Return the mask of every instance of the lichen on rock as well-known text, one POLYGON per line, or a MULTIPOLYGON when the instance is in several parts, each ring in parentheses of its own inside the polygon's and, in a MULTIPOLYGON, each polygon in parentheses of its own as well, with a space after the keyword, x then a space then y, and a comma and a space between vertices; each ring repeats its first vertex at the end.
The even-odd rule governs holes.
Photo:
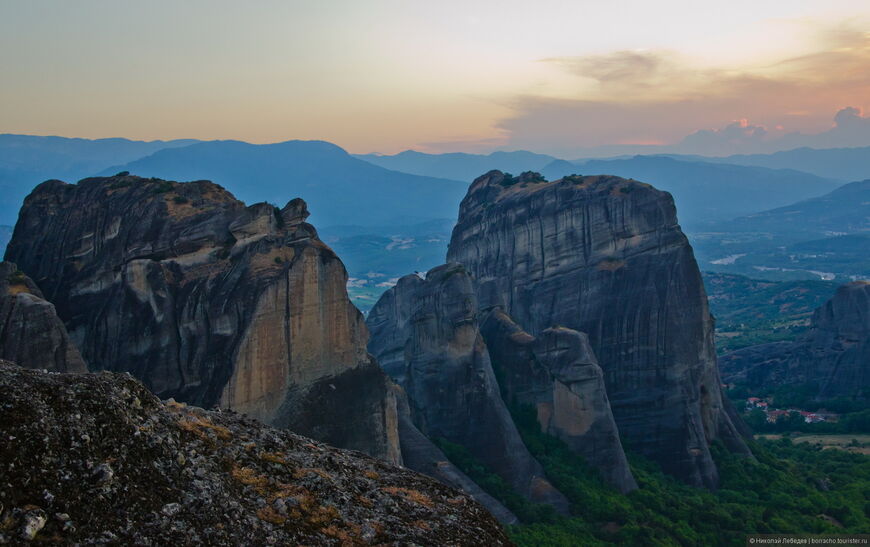
POLYGON ((0 435, 3 439, 0 462, 0 543, 33 541, 71 544, 218 545, 510 545, 498 522, 471 498, 432 479, 357 452, 341 450, 232 412, 207 411, 170 400, 163 403, 130 375, 113 373, 75 374, 45 373, 0 361, 0 435))

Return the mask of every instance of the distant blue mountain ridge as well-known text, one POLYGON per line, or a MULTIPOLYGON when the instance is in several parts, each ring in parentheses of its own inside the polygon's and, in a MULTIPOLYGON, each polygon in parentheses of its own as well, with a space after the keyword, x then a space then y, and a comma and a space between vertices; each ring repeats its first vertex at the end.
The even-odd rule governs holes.
POLYGON ((357 159, 338 146, 324 141, 296 141, 259 145, 236 141, 208 141, 181 148, 164 149, 142 158, 106 169, 100 174, 109 175, 119 171, 128 171, 136 175, 182 181, 208 179, 224 186, 238 198, 248 203, 267 201, 282 206, 291 199, 301 196, 308 204, 312 222, 318 226, 353 224, 367 226, 390 224, 409 224, 439 218, 456 218, 459 203, 468 188, 466 183, 452 180, 397 172, 357 159))

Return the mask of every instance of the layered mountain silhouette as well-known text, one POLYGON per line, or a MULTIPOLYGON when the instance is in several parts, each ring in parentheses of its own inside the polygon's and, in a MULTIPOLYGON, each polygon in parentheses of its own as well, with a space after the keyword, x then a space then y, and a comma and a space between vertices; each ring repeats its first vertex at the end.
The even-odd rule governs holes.
POLYGON ((768 154, 744 154, 721 157, 691 156, 672 156, 679 158, 711 162, 715 162, 780 169, 794 169, 824 177, 830 177, 842 180, 862 180, 870 177, 870 147, 861 147, 818 149, 804 147, 768 154))
POLYGON ((14 224, 23 198, 38 184, 48 179, 78 180, 95 174, 111 165, 128 162, 153 153, 161 149, 186 146, 199 141, 188 139, 144 142, 120 138, 98 139, 94 140, 77 138, 7 134, 0 134, 0 224, 14 224))
POLYGON ((703 225, 711 221, 721 221, 747 214, 777 207, 826 193, 844 182, 831 175, 817 175, 780 167, 773 169, 765 167, 723 164, 699 157, 681 159, 665 156, 638 156, 601 160, 581 160, 571 161, 523 152, 498 152, 487 155, 457 154, 425 154, 409 151, 393 156, 363 155, 358 158, 403 172, 468 180, 482 172, 495 169, 516 174, 526 171, 537 171, 550 181, 572 174, 610 174, 646 181, 672 194, 679 210, 681 223, 688 226, 703 225))
POLYGON ((392 170, 420 175, 440 177, 470 182, 481 173, 496 169, 517 173, 525 171, 539 171, 558 158, 549 155, 520 150, 509 152, 500 151, 487 154, 453 153, 430 154, 409 150, 393 155, 366 154, 355 157, 392 170))
POLYGON ((870 179, 844 185, 822 196, 804 200, 785 206, 738 218, 729 223, 730 229, 734 231, 756 231, 776 233, 781 237, 794 238, 816 237, 835 234, 839 235, 870 234, 870 179))
POLYGON ((216 181, 246 202, 268 201, 274 203, 284 203, 295 196, 303 196, 316 214, 313 220, 324 226, 341 224, 378 225, 416 222, 433 219, 453 217, 466 187, 465 183, 445 179, 407 174, 389 170, 355 158, 336 145, 321 141, 289 141, 275 144, 257 145, 236 141, 217 141, 201 143, 178 149, 166 149, 141 159, 104 170, 104 176, 123 170, 141 176, 180 180, 208 179, 216 181))
MULTIPOLYGON (((659 156, 636 156, 631 158, 608 160, 590 160, 573 167, 574 172, 586 174, 613 174, 646 182, 672 194, 679 213, 681 224, 690 227, 702 225, 714 220, 723 221, 742 215, 785 205, 800 200, 821 195, 837 187, 842 182, 789 169, 773 169, 709 163, 701 161, 685 161, 659 156)), ((552 180, 571 174, 564 162, 545 167, 541 174, 552 180)))

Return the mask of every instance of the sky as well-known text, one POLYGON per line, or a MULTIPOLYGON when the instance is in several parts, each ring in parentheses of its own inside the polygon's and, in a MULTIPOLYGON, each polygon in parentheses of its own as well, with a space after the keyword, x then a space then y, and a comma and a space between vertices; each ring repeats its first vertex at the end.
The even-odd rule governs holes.
POLYGON ((835 146, 870 145, 870 4, 865 0, 732 0, 728 2, 593 0, 441 0, 437 2, 409 0, 250 0, 148 0, 1 0, 0 11, 0 132, 85 137, 236 139, 259 143, 298 139, 325 139, 356 153, 394 153, 408 148, 430 152, 526 149, 569 157, 640 150, 663 150, 712 154, 773 150, 796 145, 835 146))

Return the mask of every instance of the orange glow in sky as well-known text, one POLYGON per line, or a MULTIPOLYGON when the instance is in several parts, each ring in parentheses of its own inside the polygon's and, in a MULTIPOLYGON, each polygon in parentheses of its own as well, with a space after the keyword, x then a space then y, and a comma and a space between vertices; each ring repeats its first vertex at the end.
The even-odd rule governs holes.
POLYGON ((601 2, 495 0, 424 2, 392 0, 314 2, 299 0, 225 1, 31 0, 0 3, 0 132, 90 137, 122 136, 136 139, 231 138, 263 143, 297 138, 330 140, 354 152, 391 153, 410 148, 437 151, 524 147, 544 151, 568 142, 572 146, 673 143, 695 130, 721 128, 735 120, 785 131, 819 132, 830 128, 833 114, 845 106, 870 109, 870 6, 865 1, 737 0, 716 5, 685 0, 601 2))

